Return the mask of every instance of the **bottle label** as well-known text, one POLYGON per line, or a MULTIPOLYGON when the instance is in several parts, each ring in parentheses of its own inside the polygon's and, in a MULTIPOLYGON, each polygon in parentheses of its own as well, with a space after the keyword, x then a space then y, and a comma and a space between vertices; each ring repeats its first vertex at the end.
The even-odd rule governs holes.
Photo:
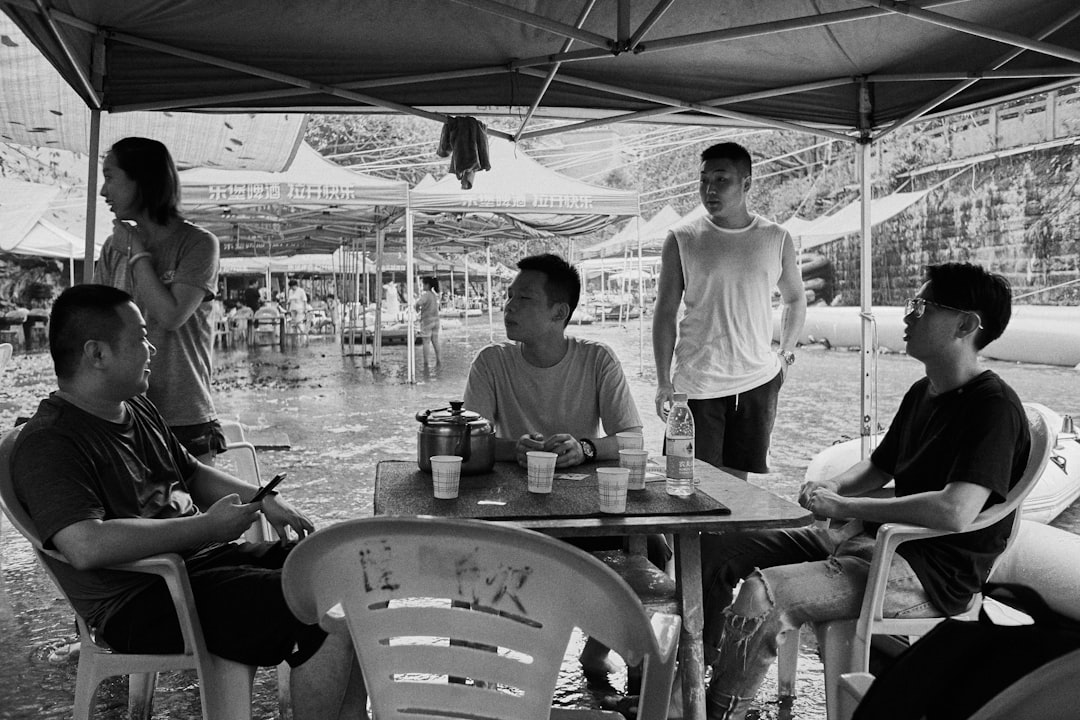
POLYGON ((694 457, 693 438, 667 438, 666 443, 666 474, 667 478, 693 480, 694 457))

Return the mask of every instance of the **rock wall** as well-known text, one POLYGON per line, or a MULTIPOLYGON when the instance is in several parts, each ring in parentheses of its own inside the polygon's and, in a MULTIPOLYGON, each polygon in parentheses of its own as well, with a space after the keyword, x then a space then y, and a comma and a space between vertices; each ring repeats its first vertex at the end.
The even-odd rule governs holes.
MULTIPOLYGON (((1020 304, 1080 305, 1080 282, 1024 297, 1025 293, 1080 279, 1080 147, 1072 144, 982 162, 961 173, 894 218, 873 229, 873 304, 896 305, 914 294, 922 283, 924 265, 950 261, 979 262, 1009 279, 1020 304)), ((858 304, 859 238, 849 237, 815 249, 834 261, 838 298, 833 304, 858 304)), ((920 176, 920 185, 928 188, 958 172, 954 169, 920 176)))

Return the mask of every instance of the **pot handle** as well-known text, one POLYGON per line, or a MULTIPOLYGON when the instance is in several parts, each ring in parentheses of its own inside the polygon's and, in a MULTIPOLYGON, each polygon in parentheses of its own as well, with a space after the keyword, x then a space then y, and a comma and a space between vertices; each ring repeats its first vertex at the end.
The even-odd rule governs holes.
POLYGON ((432 410, 424 410, 416 413, 415 417, 417 421, 421 423, 422 425, 426 425, 429 417, 431 413, 436 412, 441 412, 450 408, 439 408, 432 410))
POLYGON ((471 428, 467 423, 464 427, 464 432, 458 442, 454 454, 462 457, 462 462, 468 462, 471 452, 470 434, 471 428))

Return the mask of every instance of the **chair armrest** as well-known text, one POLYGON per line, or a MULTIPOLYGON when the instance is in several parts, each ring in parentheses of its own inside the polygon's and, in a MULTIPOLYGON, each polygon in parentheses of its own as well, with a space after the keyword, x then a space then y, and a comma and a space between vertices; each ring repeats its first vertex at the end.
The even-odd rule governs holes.
POLYGON ((874 620, 882 620, 884 600, 892 559, 899 545, 910 540, 922 539, 952 534, 952 531, 931 529, 922 526, 900 523, 885 523, 878 528, 873 557, 868 577, 861 616, 874 620))
POLYGON ((133 561, 111 565, 109 569, 121 570, 159 575, 165 578, 182 574, 186 578, 186 567, 182 558, 177 553, 163 553, 133 561))
POLYGON ((197 649, 201 652, 205 652, 203 635, 184 561, 177 553, 162 553, 130 562, 111 565, 109 569, 157 575, 163 578, 169 591, 178 619, 184 644, 184 654, 193 654, 197 649))

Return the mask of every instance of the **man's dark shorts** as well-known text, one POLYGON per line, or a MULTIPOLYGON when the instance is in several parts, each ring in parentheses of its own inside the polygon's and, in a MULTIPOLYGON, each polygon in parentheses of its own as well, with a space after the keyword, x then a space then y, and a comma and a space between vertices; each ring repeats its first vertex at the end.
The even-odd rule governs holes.
POLYGON ((182 426, 169 426, 173 433, 189 453, 195 457, 199 457, 209 454, 216 455, 225 451, 228 443, 219 420, 214 420, 204 423, 182 426))
MULTIPOLYGON (((281 568, 294 543, 243 543, 218 546, 189 560, 187 565, 188 575, 208 651, 221 657, 253 666, 274 666, 285 660, 293 666, 302 664, 318 650, 327 634, 316 625, 304 625, 293 616, 285 602, 281 580, 281 568)), ((108 619, 102 630, 102 637, 109 646, 120 652, 156 653, 178 653, 183 651, 183 641, 171 597, 163 579, 157 578, 153 584, 133 597, 108 619)))
POLYGON ((775 420, 778 394, 783 383, 782 370, 769 382, 738 395, 700 400, 691 399, 688 403, 694 416, 696 436, 696 457, 714 466, 756 473, 768 473, 767 457, 773 425, 775 420))

